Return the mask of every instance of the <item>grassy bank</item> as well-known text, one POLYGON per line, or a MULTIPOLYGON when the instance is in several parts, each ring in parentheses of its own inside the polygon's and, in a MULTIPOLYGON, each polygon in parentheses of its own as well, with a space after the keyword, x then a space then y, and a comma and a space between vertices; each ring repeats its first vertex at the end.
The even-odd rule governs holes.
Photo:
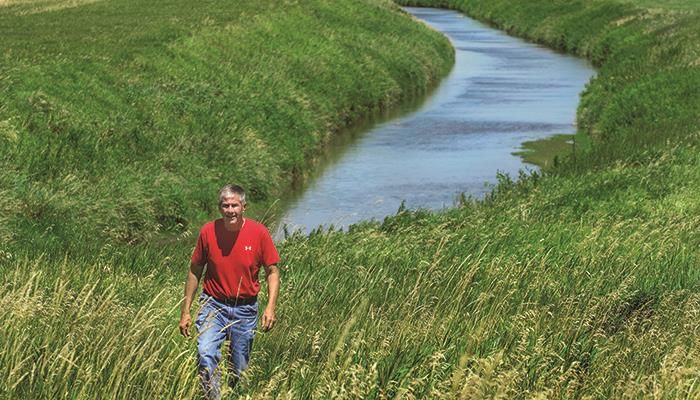
POLYGON ((296 362, 336 384, 313 381, 293 372, 278 374, 294 384, 283 389, 314 387, 315 394, 346 393, 358 387, 368 390, 356 397, 475 398, 696 398, 700 396, 700 351, 698 241, 697 225, 700 199, 695 190, 700 181, 698 98, 698 9, 688 1, 682 11, 658 1, 650 8, 637 7, 628 2, 514 1, 424 1, 419 4, 457 8, 524 37, 591 58, 600 71, 584 94, 578 117, 579 129, 593 140, 590 152, 564 163, 550 175, 523 177, 517 184, 505 176, 491 198, 439 215, 407 211, 378 225, 357 226, 349 234, 329 233, 288 242, 286 249, 293 256, 287 277, 303 289, 291 292, 291 304, 305 304, 290 311, 298 322, 312 318, 304 308, 327 310, 316 322, 328 332, 326 321, 341 312, 348 328, 334 328, 337 341, 328 345, 332 357, 333 371, 320 370, 303 355, 296 362), (333 286, 314 289, 311 283, 328 264, 333 286))
POLYGON ((210 198, 223 181, 237 181, 247 187, 260 215, 295 181, 304 177, 329 137, 359 118, 423 93, 450 69, 452 52, 446 39, 413 22, 391 4, 379 1, 313 2, 201 2, 195 7, 176 1, 165 4, 124 0, 90 2, 44 1, 3 3, 0 9, 0 96, 0 188, 2 243, 25 243, 41 233, 46 251, 68 251, 71 244, 97 240, 131 244, 143 242, 162 232, 184 232, 214 212, 210 198))
MULTIPOLYGON (((517 183, 505 175, 490 197, 440 214, 406 210, 380 223, 360 223, 346 232, 317 232, 306 238, 293 236, 281 247, 283 280, 277 329, 257 336, 251 368, 236 393, 251 398, 630 398, 687 399, 700 397, 700 274, 699 263, 700 157, 698 150, 698 35, 700 14, 689 0, 681 10, 660 1, 647 8, 615 0, 584 1, 473 0, 430 3, 457 8, 523 36, 591 58, 600 72, 585 92, 578 115, 579 129, 592 138, 591 150, 546 175, 523 176, 517 183)), ((175 328, 183 267, 192 239, 184 229, 178 243, 124 245, 125 239, 105 241, 96 251, 53 252, 38 258, 31 249, 20 247, 16 231, 2 231, 17 247, 0 252, 3 294, 0 370, 4 398, 159 398, 190 397, 196 392, 193 343, 179 338, 175 328)), ((18 175, 2 174, 3 218, 31 232, 60 235, 47 227, 53 214, 80 222, 81 215, 102 209, 85 202, 79 174, 72 172, 53 186, 37 185, 24 192, 4 182, 32 181, 34 175, 22 175, 22 164, 6 162, 18 175), (18 193, 46 200, 35 204, 64 205, 52 211, 29 206, 18 193), (55 186, 63 192, 44 193, 55 186)), ((325 23, 343 26, 342 11, 354 4, 351 21, 385 9, 373 3, 319 3, 325 23)), ((2 124, 4 135, 17 144, 22 140, 17 121, 2 124)), ((196 205, 210 213, 209 190, 196 205)), ((394 42, 408 43, 405 51, 421 48, 403 35, 394 42)), ((256 20, 274 32, 279 20, 256 20)), ((123 168, 149 165, 132 158, 123 168)), ((200 157, 218 157, 220 153, 204 151, 200 157)), ((104 216, 127 209, 122 203, 104 216)), ((55 113, 45 123, 62 121, 55 113)), ((182 92, 183 100, 198 91, 182 92)), ((192 199, 183 194, 183 205, 192 199)))
POLYGON ((538 166, 544 171, 549 171, 558 168, 561 161, 570 158, 575 158, 577 153, 584 153, 590 151, 590 138, 584 134, 572 135, 574 134, 555 134, 555 135, 541 139, 523 142, 520 150, 511 154, 521 157, 524 162, 538 166))
POLYGON ((579 160, 578 167, 584 170, 606 167, 620 160, 630 160, 664 146, 669 142, 678 143, 694 136, 700 128, 700 122, 694 111, 700 103, 698 56, 700 44, 697 40, 698 7, 691 1, 651 1, 640 7, 628 1, 515 2, 499 1, 490 2, 457 0, 437 1, 409 1, 401 3, 446 7, 464 11, 509 32, 563 51, 580 55, 591 60, 598 68, 598 75, 583 93, 577 119, 579 129, 593 138, 595 149, 587 160, 579 160))
POLYGON ((0 198, 0 263, 2 295, 0 354, 0 398, 191 398, 197 390, 191 342, 178 339, 172 319, 176 315, 186 261, 198 223, 216 213, 212 196, 223 182, 234 181, 247 186, 255 215, 261 218, 293 181, 303 180, 327 142, 356 120, 423 94, 450 69, 453 53, 446 38, 412 21, 392 3, 381 1, 309 1, 201 2, 83 1, 0 1, 0 198))

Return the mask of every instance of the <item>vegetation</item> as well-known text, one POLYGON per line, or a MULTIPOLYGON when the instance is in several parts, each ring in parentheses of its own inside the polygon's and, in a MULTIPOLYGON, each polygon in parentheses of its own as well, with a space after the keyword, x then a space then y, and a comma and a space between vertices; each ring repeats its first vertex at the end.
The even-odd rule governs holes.
POLYGON ((450 69, 453 54, 446 39, 409 19, 390 4, 379 1, 351 1, 340 4, 320 0, 301 5, 293 1, 226 2, 204 1, 195 6, 179 0, 165 4, 130 0, 77 3, 66 1, 11 2, 0 10, 1 97, 0 115, 2 232, 3 242, 24 243, 41 235, 47 252, 84 251, 85 242, 97 239, 133 244, 147 241, 159 233, 185 232, 214 211, 211 196, 224 181, 236 181, 247 187, 261 214, 296 179, 302 179, 331 135, 358 118, 425 91, 450 69))
POLYGON ((548 171, 559 166, 560 161, 569 157, 575 157, 577 150, 579 153, 590 151, 590 138, 584 134, 573 135, 571 134, 556 134, 549 137, 525 142, 521 143, 521 150, 513 153, 513 155, 520 156, 524 162, 538 166, 544 171, 548 171))
MULTIPOLYGON (((251 367, 236 392, 249 398, 632 398, 687 399, 700 397, 700 274, 699 263, 700 181, 700 62, 700 12, 691 0, 640 5, 622 0, 456 0, 419 3, 460 9, 521 36, 590 58, 600 70, 582 97, 577 126, 592 139, 590 150, 562 163, 546 175, 500 176, 500 184, 482 202, 466 198, 459 207, 439 214, 404 210, 380 223, 360 223, 346 232, 315 232, 308 237, 292 236, 282 246, 283 287, 276 330, 258 334, 251 367)), ((433 57, 450 59, 442 42, 430 35, 425 46, 392 32, 400 26, 421 37, 390 5, 374 2, 316 2, 305 2, 317 15, 289 1, 284 15, 266 1, 233 12, 238 22, 220 22, 226 12, 205 17, 188 8, 176 23, 166 13, 157 26, 168 46, 115 51, 115 76, 98 74, 110 68, 98 43, 91 54, 48 28, 43 41, 16 34, 1 66, 3 161, 0 210, 5 247, 0 254, 3 294, 0 370, 4 398, 187 398, 197 393, 192 343, 177 336, 176 325, 183 269, 192 240, 188 233, 193 221, 211 212, 210 197, 218 181, 239 176, 207 169, 226 153, 217 129, 198 128, 221 114, 200 115, 187 108, 223 110, 208 86, 187 87, 187 76, 223 85, 242 74, 213 55, 243 41, 274 32, 301 32, 315 21, 338 33, 316 56, 332 52, 329 63, 342 60, 341 54, 367 54, 369 65, 419 65, 400 75, 426 84, 444 69, 433 57), (95 137, 84 148, 96 149, 100 161, 78 169, 83 136, 67 134, 78 127, 89 133, 93 114, 118 133, 105 149, 95 137), (173 206, 182 207, 168 238, 156 236, 173 206), (146 104, 138 116, 118 118, 118 104, 146 104), (181 82, 168 90, 155 84, 168 69, 181 82), (89 101, 73 94, 90 83, 101 88, 89 101), (69 66, 82 54, 94 58, 89 67, 69 66), (43 82, 40 95, 29 89, 30 79, 43 82), (136 137, 154 146, 139 154, 136 137), (210 146, 190 148, 190 136, 210 146), (221 81, 204 67, 228 76, 221 81), (365 40, 357 44, 354 24, 365 40), (53 93, 63 87, 74 87, 63 95, 53 93), (128 177, 113 183, 122 169, 128 177), (111 232, 111 218, 121 230, 111 232)), ((353 114, 391 103, 392 85, 356 84, 363 69, 353 70, 356 60, 324 74, 315 71, 307 76, 318 97, 286 104, 289 112, 278 124, 303 122, 304 110, 326 109, 306 100, 341 101, 317 114, 342 126, 352 104, 366 104, 353 114), (344 89, 382 93, 368 102, 340 96, 344 89)), ((261 102, 246 106, 261 87, 284 94, 285 89, 256 83, 230 85, 228 100, 249 95, 227 111, 249 107, 238 124, 274 119, 261 102)), ((306 148, 298 165, 289 161, 302 146, 252 130, 260 148, 294 149, 275 168, 288 174, 294 164, 303 171, 323 137, 306 148)), ((24 18, 44 18, 42 27, 63 13, 99 12, 107 19, 115 2, 98 2, 47 14, 26 13, 24 18)), ((17 31, 21 6, 6 6, 0 30, 17 31)), ((266 174, 249 179, 258 200, 266 201, 266 174)), ((296 56, 314 53, 312 45, 297 48, 296 56)), ((281 172, 269 182, 284 182, 293 178, 281 172)))
POLYGON ((0 398, 189 398, 197 391, 192 344, 177 337, 174 327, 192 235, 202 221, 216 214, 213 195, 224 181, 240 182, 249 189, 254 215, 261 217, 295 180, 303 179, 328 140, 348 124, 425 92, 451 68, 453 51, 443 36, 411 20, 392 3, 381 1, 260 1, 148 2, 129 0, 96 1, 50 0, 20 1, 0 1, 0 207, 0 286, 3 290, 0 338, 0 398))

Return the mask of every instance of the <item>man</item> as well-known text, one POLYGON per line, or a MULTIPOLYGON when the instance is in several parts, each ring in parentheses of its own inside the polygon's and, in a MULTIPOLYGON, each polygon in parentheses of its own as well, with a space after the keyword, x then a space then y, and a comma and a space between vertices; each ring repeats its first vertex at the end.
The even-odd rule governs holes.
POLYGON ((189 338, 192 322, 189 310, 206 264, 206 269, 200 301, 203 305, 194 324, 199 332, 197 342, 199 371, 205 396, 212 399, 220 398, 220 376, 218 365, 221 358, 221 347, 225 339, 230 340, 230 359, 229 368, 232 387, 236 384, 241 373, 247 367, 257 324, 258 311, 257 296, 260 289, 258 274, 261 264, 264 268, 268 286, 268 302, 262 316, 262 328, 266 331, 272 328, 275 322, 275 306, 279 290, 279 272, 277 265, 279 257, 268 230, 261 224, 243 216, 246 206, 245 193, 242 187, 235 185, 225 185, 219 192, 219 208, 222 218, 207 223, 201 228, 193 254, 186 280, 179 327, 181 334, 189 338))

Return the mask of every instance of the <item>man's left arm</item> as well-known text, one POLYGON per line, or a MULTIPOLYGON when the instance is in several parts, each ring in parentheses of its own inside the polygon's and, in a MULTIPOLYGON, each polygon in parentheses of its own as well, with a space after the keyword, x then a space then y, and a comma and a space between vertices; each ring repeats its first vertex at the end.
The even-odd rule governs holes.
POLYGON ((276 264, 271 264, 273 265, 265 266, 265 270, 268 290, 268 302, 262 317, 262 327, 264 331, 269 331, 273 326, 276 320, 275 313, 275 308, 277 299, 279 292, 280 281, 279 270, 276 264))

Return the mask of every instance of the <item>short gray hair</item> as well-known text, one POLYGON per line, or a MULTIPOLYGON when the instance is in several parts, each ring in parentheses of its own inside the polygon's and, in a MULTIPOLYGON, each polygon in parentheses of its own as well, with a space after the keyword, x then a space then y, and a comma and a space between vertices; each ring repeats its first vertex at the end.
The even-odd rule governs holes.
POLYGON ((226 197, 229 197, 234 194, 238 195, 242 203, 246 204, 245 191, 241 186, 234 184, 225 184, 219 191, 219 205, 220 207, 226 197))

